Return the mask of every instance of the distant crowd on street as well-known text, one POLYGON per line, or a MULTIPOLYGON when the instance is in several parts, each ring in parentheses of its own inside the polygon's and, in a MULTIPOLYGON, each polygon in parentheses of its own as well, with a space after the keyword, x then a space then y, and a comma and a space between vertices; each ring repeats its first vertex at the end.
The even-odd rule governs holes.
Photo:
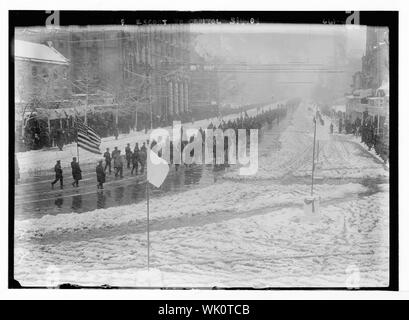
MULTIPOLYGON (((143 174, 146 167, 148 145, 151 149, 158 143, 154 140, 151 142, 148 140, 140 146, 138 142, 132 147, 128 142, 123 153, 118 147, 114 147, 114 150, 106 149, 103 155, 104 160, 99 160, 96 168, 97 188, 102 190, 106 179, 106 175, 114 174, 115 178, 123 179, 124 168, 129 169, 131 175, 143 174)), ((279 108, 261 112, 255 116, 249 116, 246 112, 235 119, 227 121, 222 121, 217 127, 211 122, 206 129, 220 129, 224 130, 229 128, 234 129, 237 135, 239 129, 246 129, 248 133, 252 129, 260 129, 264 125, 272 125, 275 120, 278 124, 281 118, 285 117, 287 110, 284 105, 280 105, 279 108)), ((73 178, 72 187, 79 187, 79 182, 82 178, 82 172, 76 157, 74 157, 71 162, 72 176, 73 178)), ((60 159, 54 166, 55 178, 51 183, 52 189, 56 183, 60 182, 60 188, 64 189, 63 176, 63 172, 60 159)), ((185 146, 195 138, 192 136, 187 140, 182 141, 181 146, 181 152, 183 152, 185 146)), ((198 130, 203 137, 202 141, 204 144, 205 138, 205 131, 201 128, 198 130)), ((216 146, 214 140, 214 159, 216 159, 216 146)), ((175 170, 178 171, 180 165, 175 163, 175 170)), ((224 144, 225 157, 227 150, 227 143, 224 144)), ((213 165, 217 166, 216 160, 213 165)), ((224 166, 228 166, 226 161, 224 166)), ((182 135, 184 130, 182 126, 182 135)), ((171 165, 172 163, 172 154, 171 156, 171 165)))
MULTIPOLYGON (((97 188, 102 190, 106 179, 106 175, 114 174, 115 179, 119 179, 123 178, 125 168, 129 170, 131 175, 143 174, 145 170, 147 162, 147 149, 155 146, 158 142, 146 140, 141 146, 138 142, 133 147, 129 142, 126 146, 123 153, 117 146, 111 151, 108 147, 103 154, 103 159, 99 160, 95 170, 97 181, 97 188)), ((289 103, 278 105, 276 109, 262 110, 253 116, 249 116, 245 111, 239 117, 225 121, 219 122, 217 126, 211 122, 206 129, 234 129, 236 133, 236 138, 239 129, 246 129, 248 136, 251 129, 260 129, 266 125, 271 127, 275 123, 279 124, 281 119, 285 117, 288 110, 294 109, 299 103, 289 103)), ((73 180, 72 187, 79 187, 79 183, 82 179, 82 171, 77 157, 72 157, 71 170, 73 180)), ((58 182, 62 190, 64 186, 63 167, 59 159, 54 166, 55 178, 51 183, 52 189, 58 182)), ((191 136, 181 142, 181 153, 187 144, 193 140, 195 136, 191 136)), ((16 183, 18 182, 19 174, 17 158, 15 158, 16 176, 16 183)), ((205 140, 205 130, 201 127, 199 131, 202 137, 203 144, 205 140)), ((216 156, 216 144, 215 139, 213 148, 215 160, 216 156)), ((225 156, 226 156, 228 145, 225 140, 224 146, 225 156)), ((178 171, 180 165, 175 163, 175 170, 178 171)), ((228 166, 227 161, 221 166, 228 166)), ((213 165, 217 166, 216 160, 213 165)), ((171 155, 171 165, 172 163, 172 153, 171 155)), ((157 155, 161 156, 160 151, 157 155)), ((184 129, 182 128, 182 134, 184 129)))
MULTIPOLYGON (((369 151, 374 149, 377 155, 381 157, 385 163, 389 160, 389 129, 384 117, 370 116, 367 111, 363 113, 362 118, 356 117, 354 120, 351 115, 347 116, 341 113, 336 113, 334 118, 336 119, 339 134, 351 134, 361 138, 361 142, 367 146, 369 151)), ((330 128, 331 133, 335 130, 332 122, 330 128)))
MULTIPOLYGON (((180 114, 170 115, 160 117, 156 115, 151 115, 144 112, 139 112, 136 120, 134 114, 120 114, 117 119, 113 112, 97 113, 88 113, 86 123, 102 138, 113 136, 118 139, 119 134, 129 134, 135 127, 139 130, 162 127, 171 126, 174 121, 180 121, 184 123, 195 121, 192 111, 188 111, 180 114)), ((39 118, 32 117, 26 121, 25 129, 17 128, 15 137, 19 137, 16 142, 16 148, 18 152, 45 148, 58 147, 61 151, 65 145, 76 142, 76 130, 74 127, 74 118, 71 116, 64 119, 51 120, 48 125, 47 120, 39 118), (17 133, 23 131, 23 136, 17 133)), ((218 112, 209 110, 206 112, 201 112, 200 119, 214 117, 218 112)), ((294 103, 295 99, 291 99, 286 104, 290 105, 294 103)), ((85 122, 84 117, 81 118, 85 122)))
MULTIPOLYGON (((112 112, 104 113, 91 113, 87 115, 87 123, 101 138, 113 136, 117 139, 120 134, 129 134, 135 127, 135 121, 138 130, 161 127, 171 125, 174 120, 185 122, 193 121, 192 112, 187 112, 165 118, 154 115, 152 117, 144 112, 138 112, 137 122, 134 115, 120 115, 117 120, 112 112)), ((76 130, 73 125, 74 121, 72 116, 65 119, 50 120, 50 129, 46 120, 33 117, 27 121, 22 137, 17 140, 17 151, 23 151, 36 150, 44 148, 57 147, 62 150, 65 145, 75 142, 76 138, 76 130)), ((16 137, 20 136, 16 132, 16 137)))

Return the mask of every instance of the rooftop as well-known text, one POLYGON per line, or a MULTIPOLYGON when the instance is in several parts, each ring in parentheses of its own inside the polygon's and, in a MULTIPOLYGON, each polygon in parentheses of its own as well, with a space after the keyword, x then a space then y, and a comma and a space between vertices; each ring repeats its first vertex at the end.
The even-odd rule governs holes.
POLYGON ((19 40, 14 40, 14 53, 15 59, 19 60, 23 60, 55 64, 68 65, 70 61, 54 48, 42 44, 25 41, 19 40))

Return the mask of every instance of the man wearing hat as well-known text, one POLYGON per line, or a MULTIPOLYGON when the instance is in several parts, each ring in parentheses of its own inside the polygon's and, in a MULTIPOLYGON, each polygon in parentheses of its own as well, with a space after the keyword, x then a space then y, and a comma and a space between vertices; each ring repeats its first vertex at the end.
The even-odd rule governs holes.
POLYGON ((54 165, 55 176, 55 180, 52 182, 51 183, 52 188, 54 188, 54 184, 60 181, 60 188, 63 189, 63 172, 61 166, 61 164, 60 160, 57 160, 57 162, 55 166, 54 165))
POLYGON ((74 188, 75 186, 78 187, 79 185, 79 180, 83 179, 82 178, 81 170, 78 162, 76 160, 78 159, 75 157, 73 157, 73 161, 71 162, 72 174, 74 181, 72 184, 74 188))
POLYGON ((123 157, 120 150, 118 150, 118 151, 115 155, 114 161, 115 177, 118 177, 119 174, 120 178, 123 178, 123 170, 124 162, 123 157))
POLYGON ((103 189, 103 183, 105 183, 105 178, 106 176, 105 171, 102 164, 104 162, 101 160, 100 159, 96 168, 97 180, 98 183, 97 188, 99 189, 103 189))

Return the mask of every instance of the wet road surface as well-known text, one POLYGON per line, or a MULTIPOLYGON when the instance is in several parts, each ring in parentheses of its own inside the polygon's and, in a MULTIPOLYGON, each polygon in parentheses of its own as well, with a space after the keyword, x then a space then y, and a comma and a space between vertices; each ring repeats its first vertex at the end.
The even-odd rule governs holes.
MULTIPOLYGON (((82 165, 83 177, 78 188, 72 187, 71 169, 64 168, 64 189, 60 191, 58 183, 52 190, 50 183, 54 178, 50 171, 45 175, 31 178, 17 185, 15 189, 15 220, 22 220, 30 218, 40 218, 46 214, 54 215, 74 212, 79 213, 105 208, 127 205, 140 202, 146 200, 146 173, 135 175, 130 174, 130 169, 124 168, 124 178, 115 178, 113 173, 107 176, 103 191, 98 191, 94 164, 82 165)), ((177 172, 174 166, 170 166, 169 174, 160 188, 151 187, 151 198, 182 192, 196 188, 202 188, 213 184, 223 178, 224 173, 235 168, 234 167, 218 169, 210 165, 194 165, 190 167, 181 166, 177 172)), ((278 126, 275 122, 272 127, 264 127, 259 137, 259 156, 280 149, 279 136, 288 127, 289 121, 286 117, 278 126)), ((375 186, 387 182, 387 179, 364 179, 360 178, 340 179, 330 178, 314 183, 339 184, 352 182, 375 186)), ((270 179, 268 181, 283 184, 290 184, 297 183, 306 184, 310 183, 310 177, 294 177, 290 175, 279 179, 270 179)))
MULTIPOLYGON (((146 173, 135 175, 130 174, 130 169, 124 168, 124 178, 115 178, 113 173, 107 176, 103 191, 98 191, 94 165, 83 165, 83 177, 78 188, 72 187, 71 169, 64 168, 64 189, 60 190, 58 182, 51 190, 51 182, 55 177, 48 172, 45 176, 34 177, 16 186, 15 191, 15 220, 22 220, 32 218, 40 218, 46 214, 54 215, 75 212, 80 213, 97 209, 113 207, 137 203, 146 199, 146 173)), ((196 188, 200 188, 214 184, 226 171, 234 168, 217 169, 210 165, 195 165, 191 167, 180 166, 178 172, 172 165, 164 183, 159 189, 152 187, 150 193, 152 198, 174 193, 182 192, 196 188)), ((288 125, 288 119, 282 119, 278 125, 275 122, 273 126, 263 128, 259 138, 259 154, 280 148, 279 140, 280 134, 288 125)))

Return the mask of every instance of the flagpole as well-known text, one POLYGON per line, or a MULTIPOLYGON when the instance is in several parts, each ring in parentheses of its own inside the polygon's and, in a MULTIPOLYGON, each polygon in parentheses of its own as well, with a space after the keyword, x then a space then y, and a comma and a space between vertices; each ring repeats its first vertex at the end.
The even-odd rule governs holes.
POLYGON ((150 264, 150 247, 149 230, 149 183, 147 179, 146 184, 146 190, 147 208, 147 262, 148 270, 149 272, 150 264))
POLYGON ((79 155, 78 139, 78 135, 77 138, 77 154, 78 164, 80 160, 79 155))
POLYGON ((312 166, 312 170, 311 187, 311 196, 313 196, 314 179, 315 161, 315 153, 316 135, 316 123, 317 121, 316 116, 315 114, 314 123, 315 123, 314 130, 314 136, 313 149, 312 166))
MULTIPOLYGON (((78 164, 80 160, 79 156, 79 152, 78 139, 78 126, 76 129, 76 142, 77 150, 77 154, 78 164)), ((76 122, 75 123, 76 125, 76 122)))

